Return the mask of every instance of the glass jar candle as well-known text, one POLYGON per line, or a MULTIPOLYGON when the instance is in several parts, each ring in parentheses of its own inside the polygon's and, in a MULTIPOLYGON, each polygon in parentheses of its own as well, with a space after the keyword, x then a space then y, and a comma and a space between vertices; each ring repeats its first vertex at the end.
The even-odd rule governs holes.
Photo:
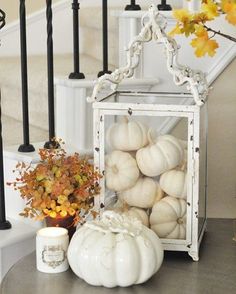
POLYGON ((67 252, 69 241, 68 230, 64 228, 56 227, 49 227, 41 229, 37 232, 36 241, 36 255, 37 269, 42 272, 49 273, 58 273, 66 271, 69 267, 67 259, 67 252))

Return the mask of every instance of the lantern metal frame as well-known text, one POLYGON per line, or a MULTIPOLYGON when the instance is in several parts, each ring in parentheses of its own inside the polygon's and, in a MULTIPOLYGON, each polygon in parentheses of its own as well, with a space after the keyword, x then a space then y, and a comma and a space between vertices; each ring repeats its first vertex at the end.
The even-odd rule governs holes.
MULTIPOLYGON (((142 18, 142 28, 140 34, 131 41, 127 50, 127 65, 117 70, 110 74, 106 74, 98 79, 91 96, 87 100, 93 103, 94 145, 94 165, 105 175, 105 116, 118 116, 122 115, 135 116, 149 116, 178 117, 187 119, 188 129, 188 137, 187 141, 188 149, 188 159, 187 170, 188 174, 187 201, 186 239, 161 239, 165 250, 186 251, 196 262, 199 258, 199 248, 206 226, 206 214, 200 231, 199 229, 199 165, 200 143, 200 118, 202 109, 207 111, 207 98, 209 90, 204 74, 200 71, 193 70, 185 65, 181 65, 178 61, 178 53, 179 47, 174 39, 169 36, 165 33, 166 24, 166 20, 158 11, 154 4, 142 18), (151 41, 164 44, 168 70, 173 76, 174 84, 179 85, 186 84, 188 92, 184 93, 133 92, 129 91, 123 92, 117 90, 119 84, 124 78, 128 78, 133 76, 135 68, 138 66, 143 43, 151 41), (174 105, 151 103, 135 103, 127 101, 120 103, 116 100, 118 96, 127 96, 144 97, 148 96, 157 97, 172 97, 184 99, 187 105, 174 105), (108 85, 111 89, 111 93, 107 93, 108 85), (114 101, 108 101, 113 97, 114 101)), ((101 191, 100 196, 95 198, 95 206, 101 213, 105 206, 105 180, 104 177, 100 179, 101 191)), ((205 135, 207 137, 207 129, 205 135)))

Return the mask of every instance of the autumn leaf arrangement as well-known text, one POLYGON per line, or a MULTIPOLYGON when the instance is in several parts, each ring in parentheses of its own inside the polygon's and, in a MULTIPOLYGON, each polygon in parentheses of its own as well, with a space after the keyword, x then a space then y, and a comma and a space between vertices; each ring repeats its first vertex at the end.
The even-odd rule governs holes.
POLYGON ((236 42, 235 38, 226 34, 219 30, 214 30, 209 26, 209 22, 214 20, 221 15, 223 15, 226 21, 231 24, 235 26, 236 24, 236 0, 223 0, 219 1, 209 0, 202 0, 201 10, 197 13, 191 13, 185 9, 174 10, 173 14, 177 22, 176 26, 169 34, 173 36, 177 34, 182 34, 187 37, 194 36, 190 44, 195 50, 195 56, 200 57, 207 55, 211 56, 215 56, 216 50, 219 46, 217 40, 213 38, 217 35, 228 39, 234 42, 236 42))
POLYGON ((14 187, 14 189, 19 191, 22 198, 26 200, 26 206, 20 215, 24 217, 29 217, 38 220, 42 220, 47 217, 56 218, 64 218, 70 216, 74 217, 74 224, 83 223, 88 214, 96 215, 94 208, 94 197, 100 192, 99 180, 101 176, 91 163, 89 159, 84 157, 82 158, 78 153, 68 156, 64 149, 39 149, 40 162, 34 166, 32 164, 18 163, 14 171, 17 175, 16 180, 7 184, 14 187))

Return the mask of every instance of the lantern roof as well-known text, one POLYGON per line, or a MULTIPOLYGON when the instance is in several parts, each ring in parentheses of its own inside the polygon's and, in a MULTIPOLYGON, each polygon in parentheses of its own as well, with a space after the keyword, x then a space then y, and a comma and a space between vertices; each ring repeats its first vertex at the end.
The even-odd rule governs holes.
MULTIPOLYGON (((115 71, 110 74, 106 74, 98 78, 93 90, 91 97, 87 98, 88 102, 96 102, 103 101, 107 94, 107 89, 110 88, 114 94, 122 80, 132 77, 136 68, 138 67, 143 46, 143 44, 153 40, 155 43, 163 45, 165 50, 166 64, 168 70, 172 76, 174 84, 178 86, 186 85, 187 90, 192 95, 196 105, 201 106, 206 102, 209 90, 205 75, 202 71, 194 70, 189 67, 178 62, 178 52, 180 48, 175 40, 165 32, 167 25, 167 19, 160 13, 155 5, 151 5, 148 11, 142 18, 142 28, 139 34, 131 40, 127 49, 127 62, 125 66, 115 70, 115 71)), ((170 93, 166 93, 167 96, 170 93)))

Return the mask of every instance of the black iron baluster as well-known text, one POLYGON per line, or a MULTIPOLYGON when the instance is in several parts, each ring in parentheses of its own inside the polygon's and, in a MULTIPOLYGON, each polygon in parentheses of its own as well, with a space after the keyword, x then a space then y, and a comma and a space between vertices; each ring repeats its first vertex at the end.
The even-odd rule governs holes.
POLYGON ((171 5, 167 4, 166 1, 167 0, 161 0, 161 4, 160 4, 156 7, 158 7, 158 10, 164 11, 168 10, 172 10, 172 9, 171 5))
POLYGON ((54 140, 55 138, 55 120, 54 99, 54 71, 53 50, 53 34, 52 13, 52 0, 46 0, 46 7, 47 29, 47 61, 48 83, 48 110, 49 132, 49 141, 48 141, 44 144, 44 148, 50 149, 51 148, 58 148, 59 144, 54 140))
POLYGON ((4 230, 9 229, 11 228, 11 224, 10 222, 6 220, 5 203, 5 194, 4 183, 5 185, 4 176, 4 171, 3 152, 2 135, 2 131, 1 112, 1 91, 0 94, 0 230, 4 230))
MULTIPOLYGON (((4 230, 12 228, 10 222, 6 220, 5 204, 5 200, 4 177, 4 170, 3 153, 2 134, 2 129, 1 110, 1 90, 0 93, 0 230, 4 230)), ((6 21, 5 20, 6 15, 5 12, 0 9, 0 29, 2 29, 5 25, 6 21)))
POLYGON ((83 73, 81 72, 80 71, 80 65, 79 46, 79 13, 80 5, 78 2, 78 0, 73 0, 72 6, 73 12, 73 39, 74 53, 73 51, 74 59, 74 72, 70 73, 69 78, 70 79, 84 79, 85 77, 83 73))
POLYGON ((0 29, 1 29, 5 26, 6 22, 6 21, 5 18, 6 20, 6 15, 4 11, 0 9, 0 29))
POLYGON ((131 0, 131 3, 125 7, 125 10, 130 10, 128 11, 132 10, 130 11, 135 10, 141 10, 141 9, 140 5, 136 4, 136 1, 135 0, 131 0))
POLYGON ((34 145, 30 144, 29 133, 29 114, 28 109, 29 111, 28 100, 28 82, 27 61, 27 50, 26 29, 26 17, 25 4, 25 0, 20 0, 20 6, 19 10, 20 18, 20 33, 21 55, 21 70, 22 92, 22 106, 23 128, 23 144, 19 146, 18 151, 21 152, 31 152, 35 151, 34 145))
POLYGON ((102 13, 103 31, 103 70, 98 73, 98 77, 99 77, 107 73, 111 73, 112 72, 108 70, 108 13, 107 0, 103 0, 102 5, 102 13))

